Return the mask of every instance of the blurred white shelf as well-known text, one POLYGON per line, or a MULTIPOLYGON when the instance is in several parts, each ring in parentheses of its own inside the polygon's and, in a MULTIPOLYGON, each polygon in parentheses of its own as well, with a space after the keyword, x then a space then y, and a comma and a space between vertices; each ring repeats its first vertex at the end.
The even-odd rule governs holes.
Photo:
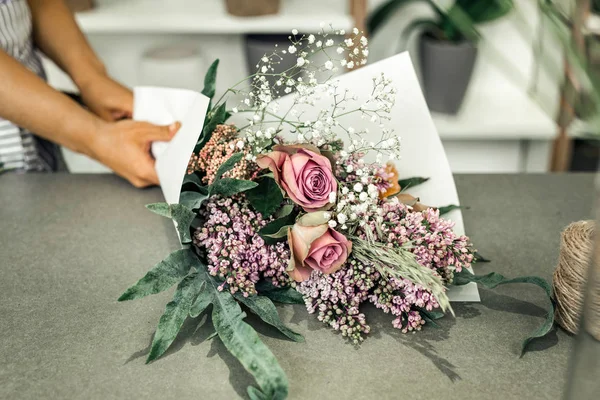
POLYGON ((319 32, 321 22, 331 23, 336 29, 350 29, 354 23, 347 10, 348 0, 282 0, 281 10, 278 15, 241 18, 228 14, 223 0, 98 0, 96 8, 76 15, 77 20, 83 31, 89 34, 105 33, 180 33, 213 34, 272 33, 287 33, 296 28, 301 32, 319 32))
POLYGON ((557 126, 550 116, 545 113, 535 101, 522 92, 515 91, 506 93, 496 92, 485 92, 473 93, 467 96, 459 114, 454 116, 436 113, 432 113, 434 122, 442 139, 475 139, 484 141, 505 140, 551 140, 557 133, 557 126))

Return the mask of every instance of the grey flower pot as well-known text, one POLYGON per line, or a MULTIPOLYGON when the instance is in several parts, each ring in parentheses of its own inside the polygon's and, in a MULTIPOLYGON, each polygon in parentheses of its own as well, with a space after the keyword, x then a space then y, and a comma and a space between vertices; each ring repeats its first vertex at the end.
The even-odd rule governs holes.
POLYGON ((424 94, 431 111, 455 115, 459 111, 471 77, 477 54, 477 49, 473 43, 467 41, 457 44, 439 40, 424 34, 420 42, 420 57, 424 94))

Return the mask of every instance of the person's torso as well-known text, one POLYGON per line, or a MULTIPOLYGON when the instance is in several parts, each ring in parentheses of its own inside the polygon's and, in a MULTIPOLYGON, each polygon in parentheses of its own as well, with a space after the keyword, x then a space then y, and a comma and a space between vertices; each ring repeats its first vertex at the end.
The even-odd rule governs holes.
MULTIPOLYGON (((32 15, 26 0, 0 0, 0 48, 5 52, 44 80, 45 75, 41 60, 35 48, 32 36, 32 15)), ((0 163, 4 164, 4 168, 12 168, 30 170, 48 170, 53 168, 54 149, 46 141, 41 141, 29 132, 16 126, 7 120, 0 118, 0 163)))

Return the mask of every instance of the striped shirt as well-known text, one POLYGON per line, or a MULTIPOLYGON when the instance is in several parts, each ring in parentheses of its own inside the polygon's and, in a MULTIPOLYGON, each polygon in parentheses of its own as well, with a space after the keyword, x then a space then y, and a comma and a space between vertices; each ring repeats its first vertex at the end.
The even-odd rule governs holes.
MULTIPOLYGON (((29 171, 51 171, 56 169, 56 159, 57 149, 56 145, 42 139, 4 119, 0 118, 0 163, 4 163, 4 168, 11 168, 29 171)), ((0 0, 0 49, 17 60, 24 66, 42 78, 46 78, 42 64, 33 42, 32 33, 32 21, 31 12, 26 0, 0 0)))

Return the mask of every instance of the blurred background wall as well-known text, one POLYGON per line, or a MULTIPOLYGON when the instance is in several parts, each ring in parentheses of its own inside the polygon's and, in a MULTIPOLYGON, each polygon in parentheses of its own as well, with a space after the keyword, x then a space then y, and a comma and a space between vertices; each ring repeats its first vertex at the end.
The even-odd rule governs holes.
MULTIPOLYGON (((173 86, 201 90, 203 73, 215 58, 221 59, 217 88, 224 90, 250 73, 247 61, 249 46, 256 52, 257 42, 279 40, 283 43, 292 28, 305 33, 318 32, 321 21, 330 22, 336 28, 348 29, 359 23, 351 12, 353 0, 282 0, 278 14, 255 17, 238 17, 228 14, 223 0, 95 0, 93 9, 76 13, 79 24, 113 76, 128 86, 147 85, 173 86)), ((540 21, 540 13, 535 0, 514 0, 514 7, 505 17, 477 26, 483 37, 478 43, 477 55, 464 98, 457 113, 431 112, 443 142, 454 172, 478 173, 485 172, 547 172, 551 162, 552 144, 557 134, 556 118, 559 108, 560 91, 564 75, 562 46, 540 21)), ((419 74, 419 43, 422 31, 415 30, 404 40, 405 29, 412 21, 432 15, 432 8, 422 2, 413 2, 395 12, 371 38, 369 62, 374 62, 408 49, 419 74)), ((81 156, 66 152, 67 161, 73 172, 104 171, 103 167, 81 156)), ((47 66, 51 84, 61 89, 75 91, 75 87, 63 73, 48 62, 47 66)), ((371 13, 387 0, 366 0, 367 13, 371 13)), ((569 134, 575 136, 585 133, 585 125, 579 124, 569 134)))

